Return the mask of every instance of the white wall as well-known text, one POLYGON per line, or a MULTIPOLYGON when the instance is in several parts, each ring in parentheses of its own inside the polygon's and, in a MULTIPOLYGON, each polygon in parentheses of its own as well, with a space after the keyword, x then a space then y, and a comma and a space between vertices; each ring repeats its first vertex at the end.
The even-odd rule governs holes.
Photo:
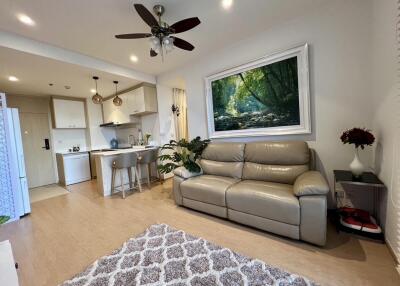
POLYGON ((86 129, 51 129, 53 140, 53 144, 55 153, 66 152, 74 146, 79 145, 81 150, 85 150, 91 146, 87 141, 86 134, 86 129))
POLYGON ((98 104, 94 104, 90 98, 86 100, 87 111, 88 127, 89 137, 91 149, 96 149, 109 148, 111 139, 116 137, 116 132, 114 128, 105 128, 100 126, 103 122, 102 107, 98 104))
MULTIPOLYGON (((357 126, 371 128, 370 80, 371 76, 370 45, 370 26, 371 8, 370 1, 360 0, 337 0, 317 8, 296 19, 216 52, 177 70, 158 76, 157 85, 169 86, 177 78, 182 78, 185 82, 188 101, 188 115, 189 137, 199 136, 207 137, 204 77, 214 73, 258 58, 267 54, 307 42, 310 46, 310 79, 312 106, 312 134, 304 136, 298 136, 254 137, 240 140, 271 140, 292 139, 307 140, 318 153, 320 162, 319 167, 325 174, 332 185, 332 169, 347 169, 350 162, 353 158, 353 148, 340 142, 339 137, 343 130, 357 126)), ((367 150, 362 154, 366 163, 371 163, 371 151, 367 150)))
POLYGON ((386 240, 396 254, 400 262, 400 163, 400 104, 399 87, 397 79, 397 66, 396 16, 398 12, 397 5, 397 0, 373 0, 372 29, 372 60, 373 64, 372 75, 372 103, 374 107, 373 122, 373 127, 377 138, 377 142, 375 150, 375 166, 376 170, 388 189, 381 198, 381 215, 385 228, 386 240))

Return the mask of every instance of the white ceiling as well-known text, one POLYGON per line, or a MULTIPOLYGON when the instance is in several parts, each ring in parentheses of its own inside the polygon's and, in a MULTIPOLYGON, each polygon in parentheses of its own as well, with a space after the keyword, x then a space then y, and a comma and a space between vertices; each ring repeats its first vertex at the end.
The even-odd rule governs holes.
POLYGON ((118 89, 122 90, 133 86, 141 82, 132 79, 79 66, 49 59, 21 52, 6 48, 0 48, 0 92, 23 95, 59 95, 77 97, 89 97, 93 94, 89 91, 96 86, 91 76, 96 75, 100 77, 98 84, 98 91, 100 95, 107 96, 113 94, 115 90, 114 80, 119 80, 118 89), (17 82, 12 82, 7 79, 10 75, 15 76, 20 80, 17 82), (66 85, 72 87, 68 90, 64 88, 66 85), (48 85, 53 82, 53 86, 48 85))
POLYGON ((200 55, 204 55, 213 50, 222 48, 295 17, 317 5, 330 0, 234 0, 234 4, 228 12, 221 7, 221 0, 148 0, 144 1, 120 0, 37 0, 33 1, 19 0, 1 0, 0 5, 0 29, 18 34, 108 61, 112 63, 146 72, 152 74, 159 74, 177 67, 189 62, 200 55), (133 40, 119 40, 114 38, 115 34, 138 32, 149 32, 149 28, 139 17, 133 7, 133 3, 143 3, 151 11, 154 4, 163 4, 166 9, 164 20, 170 24, 182 19, 195 16, 199 17, 202 23, 192 30, 178 35, 192 44, 197 48, 192 52, 175 49, 162 63, 160 57, 149 58, 149 45, 147 39, 133 40), (25 26, 16 19, 16 13, 24 13, 30 16, 36 23, 35 27, 25 26), (129 56, 133 53, 139 57, 139 62, 135 64, 130 61, 129 56))
MULTIPOLYGON (((32 1, 19 0, 0 0, 0 30, 89 56, 111 64, 151 75, 157 75, 188 63, 213 51, 223 48, 301 15, 329 0, 235 0, 230 10, 223 10, 220 0, 148 0, 144 1, 120 0, 39 0, 32 1), (150 58, 148 39, 122 40, 113 38, 115 34, 142 32, 149 32, 149 28, 139 17, 133 7, 133 3, 142 3, 151 11, 155 3, 165 5, 166 11, 163 20, 170 24, 188 17, 198 16, 202 23, 192 30, 178 35, 190 42, 197 48, 192 52, 176 49, 167 55, 163 63, 160 57, 150 58), (16 15, 20 13, 28 15, 35 21, 36 26, 28 26, 19 22, 16 15), (134 53, 140 60, 136 63, 131 62, 129 58, 134 53)), ((0 48, 0 89, 14 94, 55 94, 85 97, 92 86, 91 76, 95 73, 108 80, 99 81, 105 95, 112 93, 112 81, 115 77, 122 82, 121 86, 135 85, 136 81, 83 67, 10 50, 6 48, 0 48), (18 82, 9 82, 5 79, 11 74, 22 79, 18 82), (63 85, 72 85, 71 90, 64 90, 63 85), (47 85, 52 81, 55 85, 52 89, 47 85)))

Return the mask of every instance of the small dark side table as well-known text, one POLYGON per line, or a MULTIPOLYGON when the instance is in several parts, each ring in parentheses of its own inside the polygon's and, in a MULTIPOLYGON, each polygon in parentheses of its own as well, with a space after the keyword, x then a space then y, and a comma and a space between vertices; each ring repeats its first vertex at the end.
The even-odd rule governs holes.
MULTIPOLYGON (((349 185, 358 186, 359 192, 373 192, 373 216, 379 226, 379 203, 380 193, 386 188, 384 184, 374 173, 370 172, 364 172, 359 178, 355 178, 350 171, 346 170, 334 170, 334 193, 336 202, 336 206, 338 206, 338 199, 340 195, 339 193, 344 193, 344 185, 349 185)), ((363 236, 384 241, 384 237, 383 232, 378 234, 370 233, 365 232, 352 229, 346 227, 341 224, 338 213, 336 211, 335 220, 335 224, 338 231, 342 231, 354 233, 363 236)))

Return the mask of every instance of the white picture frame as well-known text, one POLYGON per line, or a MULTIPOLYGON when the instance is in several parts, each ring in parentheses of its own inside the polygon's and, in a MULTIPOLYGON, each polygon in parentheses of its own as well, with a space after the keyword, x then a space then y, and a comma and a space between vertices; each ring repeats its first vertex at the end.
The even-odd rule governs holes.
POLYGON ((310 96, 309 79, 308 44, 307 43, 282 51, 271 54, 245 64, 228 69, 206 77, 205 80, 206 98, 208 133, 210 139, 218 138, 241 137, 258 136, 283 135, 302 134, 311 134, 310 96), (216 131, 214 125, 214 111, 213 107, 212 82, 217 80, 250 70, 297 56, 299 102, 300 125, 283 126, 262 128, 253 128, 237 130, 216 131))

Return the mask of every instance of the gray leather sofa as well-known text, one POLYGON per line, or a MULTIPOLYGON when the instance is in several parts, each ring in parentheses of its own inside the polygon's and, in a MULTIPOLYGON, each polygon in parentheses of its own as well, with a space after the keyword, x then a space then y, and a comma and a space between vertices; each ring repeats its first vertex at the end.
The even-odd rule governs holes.
POLYGON ((306 142, 291 141, 287 142, 224 143, 210 143, 204 151, 200 161, 202 172, 194 174, 181 167, 174 171, 173 188, 174 197, 177 204, 264 230, 295 239, 300 239, 318 245, 324 245, 326 240, 326 229, 327 195, 329 188, 325 180, 319 172, 315 171, 315 162, 313 152, 308 146, 306 142))

